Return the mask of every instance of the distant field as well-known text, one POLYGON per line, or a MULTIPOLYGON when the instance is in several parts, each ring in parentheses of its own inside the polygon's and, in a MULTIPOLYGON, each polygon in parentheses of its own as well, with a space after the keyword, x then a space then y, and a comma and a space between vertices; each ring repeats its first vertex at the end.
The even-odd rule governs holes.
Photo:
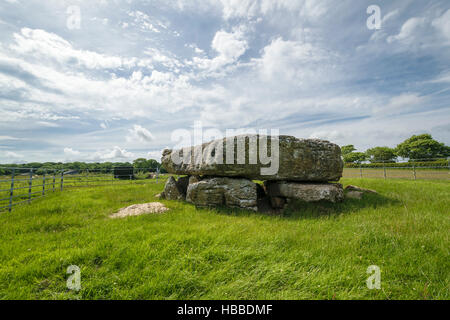
MULTIPOLYGON (((446 179, 450 180, 450 168, 436 169, 430 169, 416 168, 416 179, 446 179)), ((386 168, 386 179, 409 179, 414 180, 414 172, 412 168, 386 168)), ((383 168, 362 168, 362 174, 363 178, 384 178, 384 172, 383 168)), ((344 178, 359 178, 361 175, 361 169, 357 168, 344 168, 343 175, 344 178)))
POLYGON ((163 183, 152 183, 76 188, 35 200, 32 205, 19 206, 12 212, 0 213, 0 299, 277 299, 449 299, 450 271, 450 181, 359 179, 342 179, 344 185, 353 184, 377 190, 380 195, 367 195, 363 201, 348 200, 340 204, 298 204, 283 216, 269 216, 237 210, 221 209, 196 209, 190 204, 173 201, 162 201, 171 211, 160 215, 147 215, 122 219, 109 219, 108 216, 124 206, 157 200, 153 197, 163 189, 163 183), (66 288, 67 268, 70 264, 81 267, 81 291, 77 293, 66 288), (381 290, 369 290, 366 286, 367 268, 370 264, 381 267, 381 290))

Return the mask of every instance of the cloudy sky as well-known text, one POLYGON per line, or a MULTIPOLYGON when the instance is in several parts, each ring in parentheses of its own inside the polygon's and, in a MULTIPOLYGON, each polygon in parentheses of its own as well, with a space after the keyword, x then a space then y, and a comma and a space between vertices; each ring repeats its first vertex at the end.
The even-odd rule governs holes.
POLYGON ((450 145, 450 1, 373 0, 367 1, 273 0, 116 0, 90 1, 72 0, 0 0, 0 163, 43 161, 126 161, 141 157, 159 158, 161 149, 174 146, 170 134, 176 129, 192 129, 195 121, 201 121, 204 128, 213 127, 223 131, 228 128, 279 128, 280 134, 322 138, 341 144, 353 144, 361 151, 376 145, 394 146, 414 133, 428 132, 441 141, 450 145), (373 11, 366 12, 370 5, 380 6, 380 29, 374 29, 373 11))

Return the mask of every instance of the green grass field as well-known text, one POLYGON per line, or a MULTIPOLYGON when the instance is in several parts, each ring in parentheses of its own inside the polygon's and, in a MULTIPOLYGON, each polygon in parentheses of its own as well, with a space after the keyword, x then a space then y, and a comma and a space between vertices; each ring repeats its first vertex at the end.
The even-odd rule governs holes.
POLYGON ((270 216, 229 209, 196 209, 190 204, 173 201, 161 201, 172 210, 164 214, 112 219, 107 217, 122 207, 137 203, 156 201, 154 195, 162 191, 163 183, 134 184, 72 189, 35 200, 31 205, 17 206, 13 212, 0 213, 0 299, 449 299, 450 271, 450 181, 422 181, 367 179, 343 179, 342 184, 353 184, 377 190, 380 195, 366 195, 362 201, 348 200, 340 204, 296 204, 296 209, 289 210, 282 216, 270 216), (77 293, 66 288, 67 268, 70 264, 81 267, 81 290, 77 293), (366 286, 368 265, 378 265, 381 269, 381 290, 369 290, 366 286))

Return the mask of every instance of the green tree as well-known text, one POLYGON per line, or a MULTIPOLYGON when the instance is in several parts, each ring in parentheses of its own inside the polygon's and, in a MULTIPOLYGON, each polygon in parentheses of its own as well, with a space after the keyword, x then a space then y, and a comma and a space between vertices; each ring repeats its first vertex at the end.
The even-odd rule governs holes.
POLYGON ((144 158, 139 158, 133 161, 133 167, 137 169, 141 169, 148 168, 147 160, 144 158))
POLYGON ((433 139, 430 134, 422 134, 418 135, 414 135, 398 145, 397 146, 396 151, 397 155, 405 158, 414 159, 428 159, 446 157, 450 156, 450 147, 433 139))
POLYGON ((157 169, 160 165, 159 162, 153 159, 152 159, 139 158, 133 161, 133 166, 134 168, 153 172, 157 170, 157 169))
POLYGON ((147 159, 148 168, 150 168, 153 170, 151 171, 156 171, 156 170, 160 165, 161 164, 157 161, 153 159, 149 159, 148 161, 147 159))
POLYGON ((344 156, 357 150, 355 149, 354 145, 345 145, 347 146, 342 146, 341 149, 342 155, 344 156))
POLYGON ((387 162, 392 162, 396 158, 396 154, 394 149, 387 147, 376 147, 369 149, 365 152, 367 156, 371 162, 376 162, 380 161, 387 162))
POLYGON ((365 153, 361 152, 352 152, 345 154, 343 157, 345 163, 361 163, 361 162, 366 160, 367 156, 365 153))

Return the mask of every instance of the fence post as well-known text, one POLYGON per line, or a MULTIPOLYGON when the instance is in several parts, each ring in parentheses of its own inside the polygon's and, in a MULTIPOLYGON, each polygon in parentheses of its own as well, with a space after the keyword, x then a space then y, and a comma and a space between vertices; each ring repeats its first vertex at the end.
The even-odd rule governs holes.
POLYGON ((385 180, 386 178, 386 169, 385 162, 383 162, 384 177, 385 180))
POLYGON ((416 180, 416 169, 414 164, 413 166, 413 170, 414 180, 416 180))
POLYGON ((158 183, 159 175, 160 171, 159 167, 157 167, 156 174, 156 183, 158 183))
POLYGON ((360 177, 362 180, 363 177, 362 166, 360 163, 360 177))
POLYGON ((62 170, 61 174, 60 189, 62 192, 63 190, 64 176, 64 170, 62 170))
POLYGON ((53 173, 53 192, 55 192, 55 188, 56 176, 56 170, 54 170, 53 173))
POLYGON ((43 197, 45 194, 45 190, 46 176, 46 172, 44 169, 43 175, 43 179, 42 192, 43 197))
POLYGON ((13 193, 14 189, 14 183, 15 173, 15 169, 12 169, 11 182, 10 194, 9 205, 9 212, 11 212, 12 208, 13 193))
POLYGON ((450 174, 450 157, 447 157, 448 166, 449 172, 450 174))
POLYGON ((31 167, 29 174, 29 180, 28 197, 29 203, 31 202, 31 198, 32 186, 33 173, 33 169, 31 167))

